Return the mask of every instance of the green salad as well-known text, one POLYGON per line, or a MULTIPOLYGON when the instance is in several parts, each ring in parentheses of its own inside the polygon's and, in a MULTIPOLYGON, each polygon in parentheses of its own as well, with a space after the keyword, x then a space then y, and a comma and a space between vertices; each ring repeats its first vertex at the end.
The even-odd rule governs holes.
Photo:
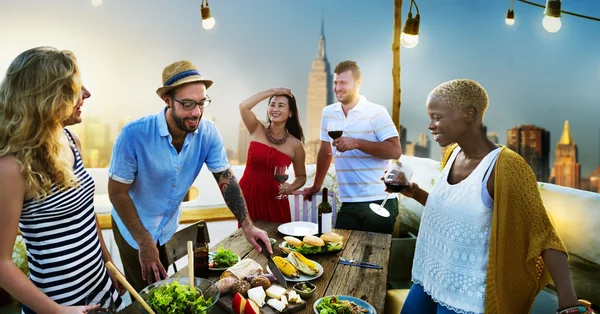
POLYGON ((238 262, 238 255, 227 249, 225 249, 221 246, 220 246, 217 251, 213 258, 214 268, 226 268, 230 267, 234 265, 238 262))
POLYGON ((206 313, 206 309, 212 304, 212 298, 205 299, 200 290, 192 291, 188 285, 183 285, 176 281, 174 281, 151 290, 148 294, 147 302, 154 312, 164 314, 185 314, 206 313))
POLYGON ((335 295, 330 297, 324 297, 320 303, 316 307, 319 314, 360 314, 367 313, 370 311, 360 306, 359 306, 353 302, 345 300, 339 300, 335 295))

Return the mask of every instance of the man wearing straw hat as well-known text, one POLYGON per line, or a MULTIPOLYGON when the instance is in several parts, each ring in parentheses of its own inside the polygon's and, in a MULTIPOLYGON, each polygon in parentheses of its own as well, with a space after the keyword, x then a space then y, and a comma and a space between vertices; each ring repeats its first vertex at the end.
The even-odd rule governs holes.
POLYGON ((136 290, 140 291, 155 278, 167 277, 165 256, 159 248, 171 239, 178 227, 181 202, 205 163, 215 177, 227 205, 241 225, 248 241, 260 252, 260 247, 256 241, 260 238, 272 253, 266 232, 254 226, 248 214, 243 196, 237 181, 230 168, 221 136, 213 122, 202 119, 203 112, 211 101, 205 91, 214 83, 203 76, 190 61, 179 61, 165 67, 162 76, 163 85, 155 91, 167 106, 156 114, 143 117, 127 124, 116 139, 109 169, 109 196, 112 203, 113 232, 123 263, 126 278, 136 290))

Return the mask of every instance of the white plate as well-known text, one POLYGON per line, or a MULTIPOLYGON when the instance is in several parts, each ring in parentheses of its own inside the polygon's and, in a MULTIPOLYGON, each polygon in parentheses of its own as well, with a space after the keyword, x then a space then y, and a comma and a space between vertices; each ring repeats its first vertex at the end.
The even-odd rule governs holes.
MULTIPOLYGON (((323 274, 324 270, 322 266, 318 263, 312 260, 311 261, 315 263, 318 269, 318 273, 316 275, 312 276, 307 275, 299 271, 301 276, 294 278, 283 275, 286 280, 286 281, 293 282, 300 282, 313 280, 320 277, 323 274)), ((272 274, 272 273, 268 265, 267 266, 267 272, 272 274)))
MULTIPOLYGON (((209 264, 213 261, 214 257, 217 253, 217 251, 210 251, 209 254, 209 264)), ((230 267, 223 268, 216 268, 212 267, 214 268, 209 268, 209 270, 220 271, 226 270, 226 269, 230 267)), ((237 260, 236 265, 239 261, 240 263, 240 259, 239 255, 235 254, 237 255, 237 260)), ((234 265, 229 266, 231 267, 232 266, 234 265)))
POLYGON ((298 222, 293 222, 282 224, 278 227, 278 231, 283 234, 286 235, 302 237, 308 235, 316 235, 318 232, 318 224, 310 222, 296 221, 298 222))

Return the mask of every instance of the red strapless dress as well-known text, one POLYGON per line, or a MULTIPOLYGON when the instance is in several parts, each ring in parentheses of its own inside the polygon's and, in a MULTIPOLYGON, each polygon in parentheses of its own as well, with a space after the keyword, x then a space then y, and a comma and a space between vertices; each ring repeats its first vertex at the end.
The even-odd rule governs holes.
POLYGON ((252 220, 268 221, 286 223, 291 221, 290 205, 288 199, 284 199, 280 200, 276 199, 279 191, 279 184, 274 178, 274 170, 275 166, 289 166, 292 161, 290 157, 274 148, 264 144, 255 141, 251 141, 248 151, 247 161, 244 173, 239 183, 247 204, 248 211, 252 220))

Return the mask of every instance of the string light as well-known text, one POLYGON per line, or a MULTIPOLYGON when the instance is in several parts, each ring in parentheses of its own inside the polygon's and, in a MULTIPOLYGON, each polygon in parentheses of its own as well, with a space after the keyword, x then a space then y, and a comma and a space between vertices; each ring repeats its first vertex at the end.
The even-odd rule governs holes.
POLYGON ((208 0, 203 0, 201 6, 202 25, 204 29, 209 30, 210 30, 214 27, 216 22, 214 18, 211 14, 208 2, 208 0))
POLYGON ((409 10, 408 16, 406 20, 404 28, 400 38, 401 43, 404 47, 409 48, 413 48, 417 45, 419 41, 419 37, 420 15, 418 7, 415 0, 411 0, 411 4, 409 10), (417 13, 413 19, 412 11, 412 7, 414 3, 417 13))

